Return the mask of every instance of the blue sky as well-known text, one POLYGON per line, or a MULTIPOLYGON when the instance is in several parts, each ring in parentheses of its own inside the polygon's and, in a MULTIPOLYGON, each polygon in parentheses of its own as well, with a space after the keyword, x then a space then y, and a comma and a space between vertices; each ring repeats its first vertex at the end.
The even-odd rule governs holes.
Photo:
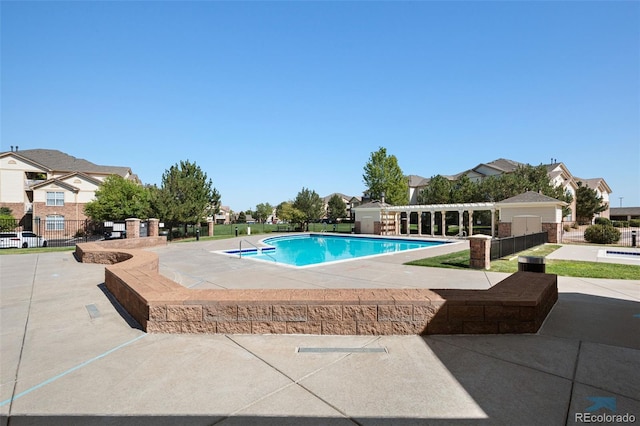
POLYGON ((372 153, 382 147, 396 157, 404 173, 430 177, 437 174, 454 174, 501 157, 538 166, 555 158, 581 178, 603 177, 613 189, 611 206, 640 206, 640 3, 631 1, 583 2, 577 1, 371 2, 367 1, 139 2, 1 2, 1 149, 54 148, 101 165, 129 166, 146 183, 160 184, 163 172, 181 160, 195 161, 210 177, 226 205, 237 211, 293 199, 304 186, 323 196, 336 192, 363 195, 363 168, 372 153))

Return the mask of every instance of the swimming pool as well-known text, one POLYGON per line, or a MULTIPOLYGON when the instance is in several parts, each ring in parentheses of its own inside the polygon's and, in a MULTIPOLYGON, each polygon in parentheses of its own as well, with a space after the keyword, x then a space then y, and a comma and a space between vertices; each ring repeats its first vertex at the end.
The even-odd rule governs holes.
MULTIPOLYGON (((267 246, 259 249, 253 248, 242 251, 241 257, 288 265, 298 267, 311 266, 366 257, 393 253, 430 247, 449 243, 445 241, 436 241, 394 238, 363 237, 317 234, 299 234, 292 236, 282 236, 267 238, 261 241, 267 246)), ((239 250, 229 250, 224 253, 241 256, 239 250)))
POLYGON ((597 262, 619 263, 623 264, 640 265, 640 250, 632 248, 619 248, 615 249, 602 249, 598 250, 597 257, 597 262))

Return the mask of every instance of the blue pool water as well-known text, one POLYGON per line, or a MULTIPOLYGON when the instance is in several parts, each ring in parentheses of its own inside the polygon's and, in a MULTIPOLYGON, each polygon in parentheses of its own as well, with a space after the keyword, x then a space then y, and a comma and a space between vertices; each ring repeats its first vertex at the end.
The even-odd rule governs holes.
MULTIPOLYGON (((257 259, 300 267, 345 260, 423 248, 444 244, 446 241, 431 241, 407 239, 359 237, 310 234, 286 236, 268 238, 262 241, 269 247, 260 249, 243 250, 242 257, 257 259)), ((239 254, 238 250, 225 252, 229 254, 239 254)))

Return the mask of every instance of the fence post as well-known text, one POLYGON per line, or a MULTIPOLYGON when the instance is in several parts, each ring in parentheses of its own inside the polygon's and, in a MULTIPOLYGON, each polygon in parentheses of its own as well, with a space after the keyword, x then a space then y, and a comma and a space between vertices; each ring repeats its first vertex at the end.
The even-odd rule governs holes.
POLYGON ((127 219, 126 220, 126 230, 127 238, 140 238, 140 219, 134 218, 129 218, 127 219))
POLYGON ((151 237, 155 237, 159 236, 159 219, 155 218, 149 218, 148 221, 149 225, 148 232, 148 236, 151 237))
POLYGON ((490 236, 478 234, 468 238, 470 243, 470 267, 474 269, 490 269, 490 259, 491 241, 492 237, 490 236))

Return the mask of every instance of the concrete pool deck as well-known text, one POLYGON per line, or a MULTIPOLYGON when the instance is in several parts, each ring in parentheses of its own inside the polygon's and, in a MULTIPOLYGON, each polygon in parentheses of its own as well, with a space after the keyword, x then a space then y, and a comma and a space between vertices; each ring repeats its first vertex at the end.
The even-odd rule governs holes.
MULTIPOLYGON (((640 280, 558 278, 560 298, 539 333, 524 335, 449 336, 170 335, 144 333, 129 322, 126 313, 119 313, 104 289, 104 265, 77 263, 70 252, 0 256, 1 371, 0 404, 3 425, 34 424, 373 424, 519 424, 576 424, 576 415, 631 414, 640 419, 640 280)), ((404 261, 441 252, 413 252, 299 270, 218 255, 210 251, 238 247, 235 240, 172 244, 151 250, 159 254, 162 273, 193 288, 264 288, 276 277, 281 285, 338 288, 358 286, 442 287, 444 282, 455 288, 485 288, 501 280, 505 274, 403 266, 404 261)), ((589 247, 566 246, 555 252, 557 259, 567 247, 573 260, 591 256, 589 247)))

